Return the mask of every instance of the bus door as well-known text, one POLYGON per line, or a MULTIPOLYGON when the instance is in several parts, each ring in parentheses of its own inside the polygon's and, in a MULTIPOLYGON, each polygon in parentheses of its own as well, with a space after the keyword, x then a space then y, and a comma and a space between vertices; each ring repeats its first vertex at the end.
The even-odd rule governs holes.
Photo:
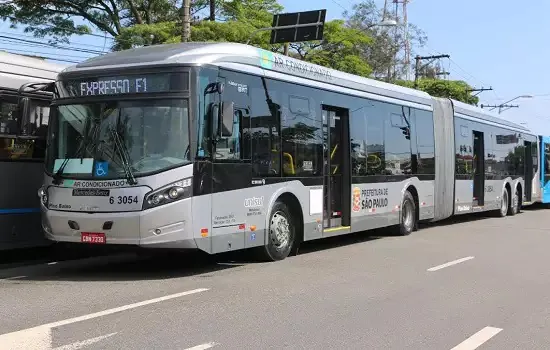
POLYGON ((350 228, 351 192, 349 126, 349 118, 348 110, 340 108, 328 106, 323 106, 322 114, 323 122, 324 162, 324 212, 323 216, 324 222, 324 233, 348 229, 350 228))
POLYGON ((532 142, 524 141, 525 155, 525 167, 524 171, 525 175, 524 182, 525 186, 524 195, 526 202, 531 202, 532 198, 533 182, 533 178, 534 174, 533 169, 533 161, 532 146, 532 142))
POLYGON ((484 150, 484 133, 479 131, 473 131, 474 146, 473 149, 473 194, 473 206, 484 206, 485 182, 484 150))
POLYGON ((543 203, 550 203, 550 137, 543 137, 541 144, 541 159, 540 164, 541 174, 542 196, 543 203))

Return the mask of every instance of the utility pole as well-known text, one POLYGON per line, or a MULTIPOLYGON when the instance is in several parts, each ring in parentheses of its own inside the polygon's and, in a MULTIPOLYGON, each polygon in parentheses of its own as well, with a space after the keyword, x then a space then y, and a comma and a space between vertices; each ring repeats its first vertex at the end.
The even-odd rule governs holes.
POLYGON ((424 68, 435 60, 437 59, 446 58, 450 58, 450 55, 446 54, 442 55, 428 56, 416 56, 415 59, 416 63, 415 66, 415 71, 414 88, 416 89, 418 86, 418 82, 419 72, 420 72, 422 68, 424 68), (420 66, 420 64, 422 60, 431 60, 426 65, 422 66, 420 66))
POLYGON ((501 113, 503 108, 519 108, 519 105, 509 105, 505 104, 497 105, 485 105, 481 104, 480 107, 483 108, 491 108, 491 110, 498 108, 499 109, 498 113, 500 114, 501 113))
POLYGON ((183 0, 182 22, 183 27, 182 36, 182 42, 188 42, 190 39, 191 30, 190 13, 190 6, 191 0, 183 0))
POLYGON ((481 92, 486 91, 492 91, 493 89, 492 87, 488 88, 485 88, 481 87, 483 88, 478 88, 468 89, 467 92, 477 92, 477 93, 473 95, 476 96, 480 94, 481 92))

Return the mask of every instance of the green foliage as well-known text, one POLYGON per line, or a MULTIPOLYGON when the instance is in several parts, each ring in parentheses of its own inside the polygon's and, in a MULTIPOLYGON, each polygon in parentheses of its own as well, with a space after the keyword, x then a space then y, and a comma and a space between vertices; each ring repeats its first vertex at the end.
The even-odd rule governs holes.
POLYGON ((176 43, 180 41, 179 34, 181 30, 176 22, 160 22, 162 23, 148 24, 137 24, 126 28, 122 28, 120 34, 115 39, 112 49, 116 51, 147 45, 153 45, 167 43, 176 43))
MULTIPOLYGON (((479 101, 479 97, 471 95, 468 90, 472 88, 465 81, 455 80, 425 79, 420 79, 418 82, 418 89, 436 97, 443 97, 450 98, 472 105, 477 105, 479 101)), ((408 87, 413 88, 415 82, 399 80, 395 82, 396 84, 408 87)))
POLYGON ((372 42, 371 38, 366 34, 360 30, 347 27, 343 20, 334 20, 325 23, 324 33, 324 37, 322 41, 293 44, 290 46, 297 54, 297 58, 316 64, 361 76, 369 76, 372 71, 369 65, 361 55, 362 50, 372 42))

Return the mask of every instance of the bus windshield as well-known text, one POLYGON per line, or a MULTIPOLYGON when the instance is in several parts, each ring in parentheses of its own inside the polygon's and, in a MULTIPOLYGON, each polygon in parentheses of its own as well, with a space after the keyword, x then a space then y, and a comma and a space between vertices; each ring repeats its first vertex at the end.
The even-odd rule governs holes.
POLYGON ((73 178, 93 178, 102 179, 125 178, 129 169, 134 177, 190 163, 189 123, 188 102, 183 99, 146 99, 139 101, 120 101, 59 105, 54 107, 52 118, 46 164, 47 172, 73 178))

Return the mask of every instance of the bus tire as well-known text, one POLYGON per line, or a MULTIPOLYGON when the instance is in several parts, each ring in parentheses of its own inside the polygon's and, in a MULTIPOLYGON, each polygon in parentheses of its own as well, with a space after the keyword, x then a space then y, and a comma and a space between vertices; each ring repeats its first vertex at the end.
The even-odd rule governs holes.
POLYGON ((406 236, 411 234, 414 230, 416 226, 416 210, 417 210, 414 198, 409 191, 405 191, 402 202, 400 214, 399 233, 402 236, 406 236))
POLYGON ((508 215, 513 216, 519 213, 520 211, 521 206, 520 191, 518 187, 516 187, 515 190, 514 194, 511 199, 510 202, 510 207, 508 213, 508 215))
POLYGON ((263 248, 263 258, 269 261, 277 261, 285 259, 290 253, 295 243, 296 235, 295 218, 290 213, 288 206, 283 201, 277 201, 273 207, 270 216, 269 224, 267 230, 267 241, 263 248))
POLYGON ((510 204, 509 195, 508 189, 504 188, 501 198, 501 203, 500 208, 497 212, 499 217, 505 217, 508 213, 509 208, 510 204))

